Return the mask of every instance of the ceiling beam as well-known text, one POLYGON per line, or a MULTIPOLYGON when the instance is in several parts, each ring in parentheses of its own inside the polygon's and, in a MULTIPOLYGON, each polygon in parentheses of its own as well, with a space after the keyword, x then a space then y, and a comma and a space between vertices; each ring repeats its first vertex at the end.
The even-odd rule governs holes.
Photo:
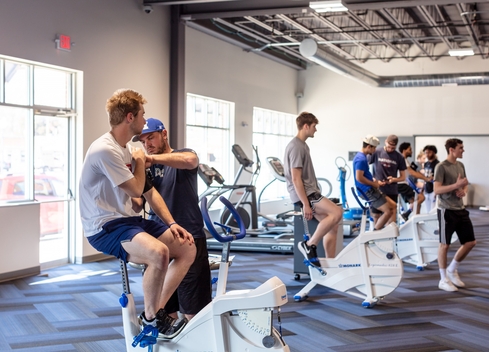
POLYGON ((342 1, 349 10, 379 10, 387 8, 399 8, 412 7, 432 5, 452 5, 460 3, 473 3, 475 0, 408 0, 386 1, 366 1, 346 0, 342 1))
POLYGON ((412 61, 413 60, 407 57, 406 57, 404 52, 397 47, 396 45, 391 43, 384 39, 381 35, 374 31, 370 25, 363 19, 358 15, 350 11, 349 10, 348 14, 352 20, 368 31, 369 31, 370 36, 371 35, 378 40, 379 40, 394 51, 399 55, 404 58, 408 61, 412 61))
MULTIPOLYGON (((185 23, 190 27, 211 35, 232 44, 240 47, 249 52, 253 52, 286 65, 293 68, 300 70, 304 68, 299 61, 305 62, 308 61, 298 53, 292 50, 285 48, 281 48, 284 53, 297 58, 298 62, 295 64, 265 51, 259 50, 254 46, 235 39, 227 35, 220 33, 215 30, 202 25, 197 22, 189 21, 185 23)), ((225 20, 224 20, 218 18, 213 20, 222 25, 224 25, 255 40, 257 44, 264 44, 262 45, 272 44, 273 42, 233 24, 225 20)))
POLYGON ((460 15, 464 24, 469 35, 469 40, 473 48, 477 48, 483 59, 486 59, 487 57, 486 53, 484 51, 478 38, 479 29, 470 21, 468 17, 463 14, 465 12, 471 12, 474 8, 464 9, 461 4, 457 4, 456 6, 460 13, 460 15))
POLYGON ((405 29, 403 25, 398 18, 388 10, 387 9, 383 9, 379 11, 392 25, 393 25, 401 32, 409 38, 412 42, 414 44, 428 57, 432 60, 434 61, 436 60, 424 47, 418 40, 413 37, 409 31, 405 29))
MULTIPOLYGON (((329 20, 321 16, 316 13, 312 13, 312 16, 318 20, 323 24, 330 28, 337 33, 338 33, 342 36, 350 40, 356 40, 356 38, 351 35, 347 33, 344 33, 342 29, 329 20)), ((378 53, 373 50, 365 45, 359 42, 356 42, 357 46, 371 54, 373 56, 377 58, 382 60, 383 62, 387 62, 388 60, 379 56, 378 53)))

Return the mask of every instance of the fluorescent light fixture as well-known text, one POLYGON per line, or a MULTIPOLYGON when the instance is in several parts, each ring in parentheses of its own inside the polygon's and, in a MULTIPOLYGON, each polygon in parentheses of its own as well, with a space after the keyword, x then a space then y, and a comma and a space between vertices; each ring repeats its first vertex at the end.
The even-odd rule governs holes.
POLYGON ((328 12, 345 12, 349 10, 342 4, 342 1, 338 0, 331 0, 329 1, 313 1, 309 3, 309 7, 319 13, 328 12))
POLYGON ((450 49, 449 52, 448 52, 450 56, 469 56, 474 55, 474 52, 472 48, 462 48, 460 49, 450 49))
POLYGON ((482 79, 485 77, 483 76, 462 76, 458 79, 463 80, 467 80, 482 79))

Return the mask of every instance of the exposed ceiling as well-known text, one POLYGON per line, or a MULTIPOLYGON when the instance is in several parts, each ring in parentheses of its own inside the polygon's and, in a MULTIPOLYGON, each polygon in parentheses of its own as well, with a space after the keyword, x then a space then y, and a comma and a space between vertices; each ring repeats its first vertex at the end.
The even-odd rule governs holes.
MULTIPOLYGON (((174 1, 169 0, 144 0, 146 5, 180 5, 181 18, 187 24, 240 46, 247 50, 260 54, 297 68, 304 68, 312 61, 300 53, 300 43, 306 39, 313 39, 318 45, 318 50, 327 56, 332 55, 338 62, 349 63, 362 63, 371 60, 379 60, 386 63, 401 60, 411 61, 421 58, 435 61, 441 57, 448 56, 448 49, 472 48, 479 60, 486 60, 489 56, 489 1, 437 0, 384 1, 380 0, 343 0, 343 4, 348 8, 348 12, 326 13, 317 13, 308 7, 310 1, 298 0, 223 0, 219 1, 205 0, 174 1)), ((459 57, 452 60, 464 60, 459 57)))

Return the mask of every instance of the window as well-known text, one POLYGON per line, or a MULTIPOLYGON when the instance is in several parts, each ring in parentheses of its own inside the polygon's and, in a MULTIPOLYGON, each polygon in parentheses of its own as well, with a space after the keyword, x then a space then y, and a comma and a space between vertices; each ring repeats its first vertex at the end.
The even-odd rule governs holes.
POLYGON ((41 263, 68 259, 68 222, 71 199, 69 154, 74 142, 70 137, 74 123, 75 111, 74 100, 75 72, 63 69, 48 67, 35 63, 28 63, 0 57, 0 204, 6 205, 21 201, 37 201, 41 203, 40 210, 41 237, 40 252, 41 263))
MULTIPOLYGON (((295 121, 297 116, 290 114, 259 108, 255 107, 253 111, 253 145, 257 147, 262 169, 256 185, 258 192, 261 192, 266 185, 274 179, 266 160, 268 156, 279 158, 283 163, 284 152, 287 145, 290 141, 297 133, 296 123, 295 121)), ((288 193, 284 182, 275 181, 263 192, 261 200, 267 200, 288 197, 288 193)))
MULTIPOLYGON (((232 183, 233 177, 233 162, 231 148, 234 138, 234 133, 233 129, 234 123, 234 103, 196 95, 188 93, 187 98, 186 123, 186 143, 188 147, 196 151, 199 157, 200 163, 206 164, 216 169, 224 178, 226 183, 232 183)), ((206 189, 205 184, 199 178, 199 195, 206 189)))

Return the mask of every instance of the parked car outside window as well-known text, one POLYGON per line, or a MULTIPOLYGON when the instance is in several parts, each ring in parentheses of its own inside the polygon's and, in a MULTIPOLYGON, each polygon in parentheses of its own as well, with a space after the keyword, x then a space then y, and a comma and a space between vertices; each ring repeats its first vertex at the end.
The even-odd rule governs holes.
MULTIPOLYGON (((64 218, 64 202, 61 202, 65 197, 66 192, 63 192, 64 187, 63 182, 54 176, 42 174, 43 175, 35 175, 34 190, 35 200, 41 202, 40 207, 41 238, 49 234, 55 234, 63 232, 65 223, 64 218), (52 202, 57 200, 61 201, 60 202, 52 202)), ((0 178, 0 202, 6 201, 25 200, 25 177, 22 175, 9 175, 4 177, 0 178)))

